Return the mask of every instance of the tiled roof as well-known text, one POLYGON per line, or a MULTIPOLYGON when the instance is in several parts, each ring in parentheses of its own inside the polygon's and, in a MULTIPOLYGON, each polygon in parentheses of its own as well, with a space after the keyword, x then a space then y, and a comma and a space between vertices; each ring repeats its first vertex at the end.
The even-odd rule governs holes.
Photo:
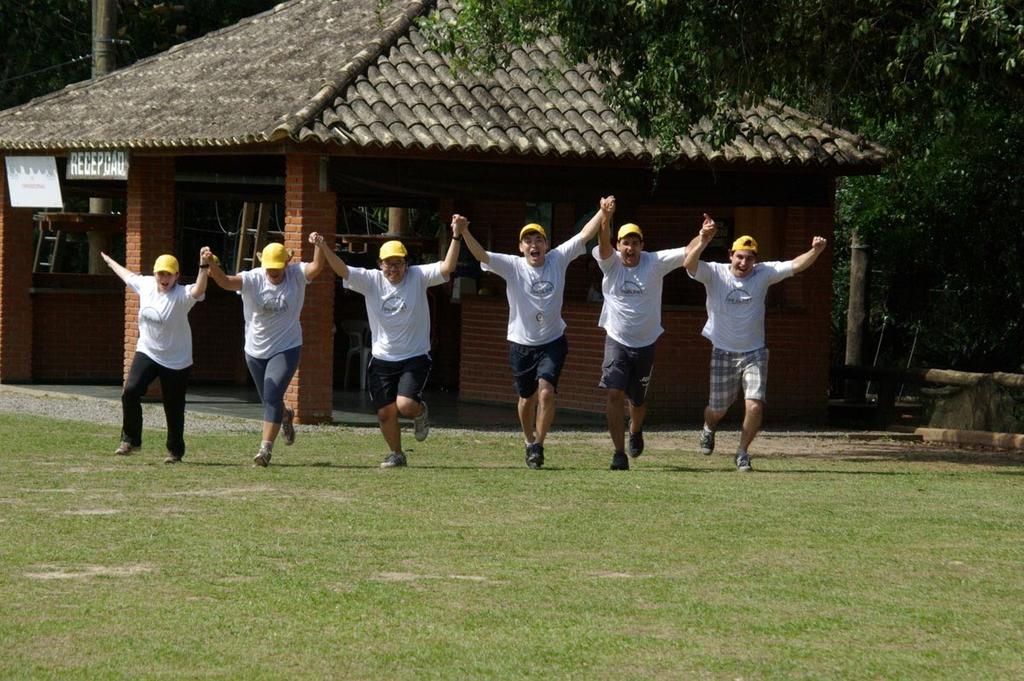
POLYGON ((411 25, 411 19, 433 6, 433 0, 394 0, 381 6, 378 0, 291 0, 232 26, 175 47, 93 81, 79 83, 0 114, 0 149, 151 148, 240 145, 293 137, 344 87, 411 25))
MULTIPOLYGON (((658 149, 652 140, 644 140, 601 99, 603 87, 590 67, 565 63, 556 39, 543 39, 528 48, 514 50, 507 65, 484 77, 455 71, 447 58, 430 49, 411 19, 435 6, 433 0, 394 0, 378 15, 378 0, 294 0, 238 24, 139 63, 91 83, 80 84, 0 114, 0 148, 161 147, 226 146, 286 139, 331 143, 351 148, 467 154, 549 156, 582 159, 651 159, 658 149)), ((844 171, 878 167, 885 159, 885 149, 780 103, 771 101, 743 113, 754 132, 714 151, 696 130, 680 141, 684 160, 727 164, 758 164, 833 168, 844 171)), ((453 13, 451 0, 440 0, 438 12, 453 13)))

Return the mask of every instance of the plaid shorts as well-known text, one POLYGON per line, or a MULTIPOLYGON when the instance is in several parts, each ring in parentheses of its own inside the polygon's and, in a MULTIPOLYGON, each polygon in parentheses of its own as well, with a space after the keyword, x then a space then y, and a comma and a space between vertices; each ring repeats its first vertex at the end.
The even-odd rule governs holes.
POLYGON ((750 352, 731 352, 713 348, 711 358, 709 407, 717 412, 727 409, 735 400, 742 384, 745 399, 765 401, 769 352, 766 347, 750 352))

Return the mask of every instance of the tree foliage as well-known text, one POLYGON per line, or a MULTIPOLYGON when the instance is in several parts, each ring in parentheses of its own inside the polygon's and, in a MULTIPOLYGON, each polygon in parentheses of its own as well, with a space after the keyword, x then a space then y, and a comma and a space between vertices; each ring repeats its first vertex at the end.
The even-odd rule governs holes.
POLYGON ((503 61, 510 47, 530 42, 543 35, 557 35, 569 60, 592 63, 608 85, 607 101, 670 150, 673 140, 704 116, 713 122, 713 145, 731 140, 742 123, 736 111, 769 95, 867 135, 893 151, 892 161, 879 176, 844 178, 838 195, 834 335, 841 342, 845 326, 848 279, 849 236, 856 231, 873 247, 872 327, 877 332, 886 322, 886 336, 881 339, 882 358, 901 365, 915 349, 914 363, 963 369, 1020 371, 1024 333, 1020 312, 1024 281, 1020 276, 1023 191, 1019 170, 1024 147, 1024 23, 1020 0, 649 0, 462 0, 458 16, 432 17, 423 25, 437 46, 466 67, 489 69, 503 61))
MULTIPOLYGON (((16 0, 0 4, 0 111, 91 76, 92 2, 88 0, 16 0)), ((278 0, 178 0, 171 2, 152 0, 118 0, 116 63, 123 66, 272 7, 278 0)))
POLYGON ((636 122, 641 132, 669 143, 704 115, 715 123, 715 143, 730 140, 741 122, 736 110, 771 95, 816 113, 845 126, 866 119, 882 121, 895 117, 901 125, 949 127, 966 107, 981 99, 1024 95, 1024 23, 1019 0, 697 0, 461 0, 461 11, 453 18, 434 15, 422 24, 437 45, 465 65, 485 69, 502 62, 511 46, 528 43, 543 35, 558 35, 569 59, 594 64, 608 88, 608 102, 636 122))

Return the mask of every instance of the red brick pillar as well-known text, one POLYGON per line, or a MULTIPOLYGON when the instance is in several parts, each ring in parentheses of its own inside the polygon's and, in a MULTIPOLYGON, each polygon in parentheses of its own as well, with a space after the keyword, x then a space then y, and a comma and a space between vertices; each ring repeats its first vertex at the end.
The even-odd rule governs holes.
MULTIPOLYGON (((303 344, 299 366, 286 394, 286 402, 294 408, 297 421, 305 423, 327 422, 331 420, 333 384, 333 357, 335 273, 326 265, 324 271, 306 289, 305 302, 301 317, 303 344)), ((334 192, 321 190, 321 156, 311 154, 293 153, 286 156, 286 197, 285 246, 294 253, 302 255, 302 261, 312 261, 314 250, 307 240, 309 234, 315 231, 325 235, 332 244, 336 226, 336 198, 334 192)))
MULTIPOLYGON (((126 234, 125 238, 126 268, 135 273, 151 274, 154 261, 160 254, 167 253, 175 254, 180 259, 188 255, 175 253, 175 220, 174 157, 160 157, 132 156, 131 161, 127 189, 126 234)), ((138 296, 125 289, 124 366, 123 374, 126 380, 138 339, 138 296)))
POLYGON ((30 289, 32 282, 32 267, 34 255, 32 235, 32 208, 12 208, 9 202, 5 159, 0 155, 0 382, 26 381, 32 378, 33 311, 30 289))

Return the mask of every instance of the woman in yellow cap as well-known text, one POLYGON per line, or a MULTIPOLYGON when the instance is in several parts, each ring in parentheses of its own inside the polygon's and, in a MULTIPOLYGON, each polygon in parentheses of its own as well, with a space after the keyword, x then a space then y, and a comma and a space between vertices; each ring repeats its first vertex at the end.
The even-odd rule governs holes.
POLYGON ((185 401, 188 374, 192 363, 192 342, 188 313, 196 303, 204 298, 208 280, 205 264, 209 256, 200 256, 200 268, 195 283, 184 286, 179 285, 179 262, 172 254, 159 255, 154 264, 152 276, 135 274, 115 261, 105 253, 101 254, 106 263, 139 298, 138 327, 138 342, 122 395, 123 419, 121 442, 114 454, 128 456, 141 447, 143 421, 141 398, 155 379, 160 378, 167 429, 165 463, 179 463, 186 452, 183 438, 185 401))
POLYGON ((312 262, 289 263, 291 256, 282 243, 267 244, 260 255, 261 267, 231 275, 225 274, 214 257, 209 274, 221 288, 238 292, 242 299, 245 324, 245 341, 244 348, 246 363, 264 408, 261 446, 253 459, 255 466, 267 467, 270 462, 274 443, 280 431, 287 446, 294 443, 293 410, 284 406, 284 395, 298 365, 302 342, 302 332, 299 319, 305 297, 305 287, 322 272, 325 260, 318 250, 312 262))

